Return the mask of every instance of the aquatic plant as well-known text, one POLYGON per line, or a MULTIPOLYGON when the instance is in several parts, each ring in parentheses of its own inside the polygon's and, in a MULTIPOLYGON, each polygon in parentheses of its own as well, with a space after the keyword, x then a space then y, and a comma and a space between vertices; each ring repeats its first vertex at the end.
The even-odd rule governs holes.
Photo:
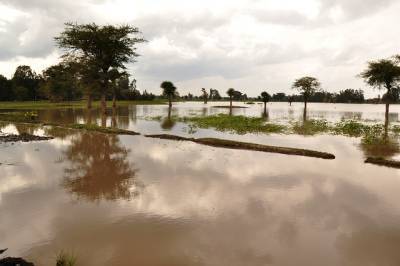
POLYGON ((328 121, 324 120, 319 120, 309 119, 311 120, 301 121, 303 122, 298 121, 294 122, 291 123, 292 127, 292 131, 295 133, 303 135, 313 135, 321 133, 327 132, 331 129, 330 128, 328 121))
POLYGON ((334 127, 331 129, 333 129, 333 133, 339 135, 345 135, 349 136, 356 137, 360 136, 364 134, 364 132, 368 131, 368 126, 354 120, 343 120, 343 121, 336 123, 334 127))
POLYGON ((61 251, 57 256, 56 262, 56 266, 72 266, 76 265, 77 258, 73 255, 65 252, 66 251, 61 251))
POLYGON ((265 119, 261 118, 241 116, 232 116, 224 114, 219 114, 217 115, 201 117, 185 117, 179 120, 183 122, 192 124, 194 126, 201 128, 215 128, 216 130, 223 131, 233 132, 238 134, 255 133, 282 133, 286 130, 286 126, 277 124, 269 123, 265 123, 265 119))

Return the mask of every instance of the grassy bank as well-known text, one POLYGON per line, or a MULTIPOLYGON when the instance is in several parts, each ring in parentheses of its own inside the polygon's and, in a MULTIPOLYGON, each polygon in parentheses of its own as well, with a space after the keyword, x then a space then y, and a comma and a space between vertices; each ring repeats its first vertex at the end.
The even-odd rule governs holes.
MULTIPOLYGON (((27 101, 19 102, 0 102, 0 110, 12 109, 25 110, 35 110, 46 109, 53 108, 51 109, 68 108, 86 108, 87 102, 85 101, 60 102, 55 103, 48 101, 27 101)), ((144 105, 161 104, 165 104, 167 101, 160 99, 149 101, 118 101, 117 104, 119 106, 125 106, 133 104, 134 105, 144 105)), ((100 101, 94 101, 92 104, 94 109, 100 107, 100 101)), ((112 107, 112 101, 107 101, 107 107, 112 107)))

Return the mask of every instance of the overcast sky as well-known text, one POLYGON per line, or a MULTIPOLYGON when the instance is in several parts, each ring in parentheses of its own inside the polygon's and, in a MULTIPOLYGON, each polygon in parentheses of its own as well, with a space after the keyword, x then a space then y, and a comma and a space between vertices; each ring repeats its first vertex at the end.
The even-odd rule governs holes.
POLYGON ((400 1, 392 0, 204 0, 200 1, 180 0, 0 0, 0 73, 10 78, 17 65, 28 64, 39 73, 50 65, 58 62, 60 53, 56 48, 53 39, 63 28, 63 24, 69 21, 81 23, 94 22, 101 24, 108 23, 116 24, 127 23, 139 27, 148 43, 140 45, 138 62, 128 67, 129 71, 138 81, 138 87, 158 93, 160 83, 164 80, 172 80, 182 94, 192 91, 199 95, 202 87, 219 89, 222 94, 231 86, 253 96, 257 95, 263 90, 291 93, 291 85, 294 79, 306 75, 318 76, 324 89, 332 92, 347 88, 363 88, 370 97, 379 93, 366 87, 357 76, 365 67, 368 60, 388 57, 400 52, 400 1))

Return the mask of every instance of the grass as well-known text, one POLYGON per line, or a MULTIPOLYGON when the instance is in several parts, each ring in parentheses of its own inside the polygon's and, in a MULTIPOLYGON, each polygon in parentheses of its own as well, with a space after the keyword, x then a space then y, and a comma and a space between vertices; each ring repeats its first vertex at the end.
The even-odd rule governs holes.
POLYGON ((286 130, 286 126, 270 123, 266 123, 263 118, 250 117, 242 116, 232 116, 224 114, 219 114, 217 115, 201 117, 185 117, 179 121, 191 124, 192 126, 202 128, 215 128, 216 130, 223 131, 233 132, 238 134, 255 133, 282 133, 286 130))
MULTIPOLYGON (((8 110, 12 109, 25 110, 37 110, 53 108, 51 109, 73 108, 82 108, 86 107, 87 102, 85 101, 58 102, 56 103, 48 101, 17 101, 13 102, 0 102, 0 110, 8 110)), ((117 106, 124 106, 132 104, 141 105, 161 104, 165 104, 167 101, 160 99, 156 99, 151 101, 150 100, 144 101, 145 100, 129 101, 117 101, 117 106)), ((100 101, 92 101, 93 108, 100 107, 100 101)), ((107 107, 112 107, 112 102, 107 100, 107 107)))
POLYGON ((10 112, 0 113, 0 119, 1 121, 14 122, 33 123, 39 123, 39 121, 37 119, 37 113, 33 111, 28 111, 30 112, 10 112))
POLYGON ((60 125, 52 123, 48 123, 44 125, 55 126, 70 129, 83 130, 107 134, 128 135, 141 135, 138 133, 133 131, 116 128, 104 127, 99 126, 95 124, 88 124, 90 125, 84 124, 76 124, 60 125))
POLYGON ((296 121, 297 122, 292 122, 292 127, 291 129, 294 133, 302 135, 313 135, 322 133, 327 132, 330 130, 330 126, 326 120, 317 120, 311 119, 313 120, 308 120, 304 122, 300 122, 296 121))
POLYGON ((76 264, 77 259, 74 255, 66 253, 67 252, 61 251, 57 256, 56 262, 56 266, 75 266, 76 264))

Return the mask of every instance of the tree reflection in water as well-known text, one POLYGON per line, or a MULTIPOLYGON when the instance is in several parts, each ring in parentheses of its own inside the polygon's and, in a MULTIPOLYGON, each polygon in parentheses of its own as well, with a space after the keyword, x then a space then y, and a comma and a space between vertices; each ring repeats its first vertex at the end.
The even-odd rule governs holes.
POLYGON ((69 161, 71 166, 65 169, 66 177, 64 178, 63 185, 69 192, 77 196, 91 201, 108 200, 119 200, 117 199, 129 200, 138 195, 139 191, 142 186, 136 179, 137 169, 133 168, 132 164, 128 161, 127 157, 130 151, 122 146, 119 140, 118 136, 112 135, 101 134, 81 133, 80 135, 73 139, 71 144, 65 152, 65 160, 69 161))

